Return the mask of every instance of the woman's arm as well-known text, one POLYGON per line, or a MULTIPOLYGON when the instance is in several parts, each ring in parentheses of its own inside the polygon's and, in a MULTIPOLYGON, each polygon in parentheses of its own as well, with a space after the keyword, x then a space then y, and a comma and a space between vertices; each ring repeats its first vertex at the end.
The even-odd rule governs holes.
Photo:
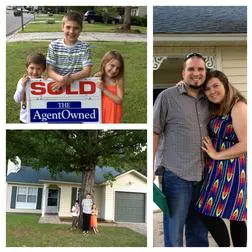
POLYGON ((243 102, 239 102, 234 105, 234 106, 231 112, 233 127, 239 141, 239 142, 234 145, 230 148, 219 152, 216 152, 213 146, 209 137, 205 138, 203 141, 203 145, 205 145, 201 148, 213 159, 218 160, 222 160, 231 159, 239 156, 247 151, 247 105, 243 102))

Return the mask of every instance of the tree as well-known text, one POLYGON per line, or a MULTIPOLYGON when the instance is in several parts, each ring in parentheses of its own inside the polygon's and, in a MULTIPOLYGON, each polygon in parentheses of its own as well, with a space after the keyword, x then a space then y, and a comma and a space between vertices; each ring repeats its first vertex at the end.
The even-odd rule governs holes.
POLYGON ((104 23, 108 24, 111 19, 112 21, 114 17, 115 18, 118 14, 118 12, 117 7, 109 6, 111 7, 107 6, 99 6, 95 7, 96 12, 103 17, 104 23))
POLYGON ((76 172, 82 176, 82 184, 80 197, 81 201, 86 193, 93 193, 93 188, 95 181, 95 169, 96 165, 104 166, 108 165, 122 168, 126 170, 133 168, 139 170, 146 169, 146 130, 111 130, 107 131, 97 130, 8 130, 6 134, 6 160, 11 159, 14 163, 16 156, 20 157, 23 164, 31 165, 35 170, 47 166, 51 174, 55 174, 62 171, 69 172, 76 172))
POLYGON ((131 28, 131 6, 125 6, 124 11, 124 18, 123 27, 124 31, 129 31, 131 28))

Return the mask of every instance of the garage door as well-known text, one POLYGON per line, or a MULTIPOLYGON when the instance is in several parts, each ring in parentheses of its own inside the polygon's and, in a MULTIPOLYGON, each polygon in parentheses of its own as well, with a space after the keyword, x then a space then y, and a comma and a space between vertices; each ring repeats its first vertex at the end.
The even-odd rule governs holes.
POLYGON ((128 222, 135 222, 144 223, 145 221, 145 194, 143 193, 136 193, 120 192, 116 192, 115 195, 115 221, 128 222))

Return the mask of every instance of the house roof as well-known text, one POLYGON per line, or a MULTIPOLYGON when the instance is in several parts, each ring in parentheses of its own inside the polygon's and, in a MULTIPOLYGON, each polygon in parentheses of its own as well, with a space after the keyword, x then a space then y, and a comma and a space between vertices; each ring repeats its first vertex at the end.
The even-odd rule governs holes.
MULTIPOLYGON (((76 183, 81 183, 81 174, 61 172, 54 176, 51 175, 46 167, 38 170, 34 170, 31 166, 22 166, 20 170, 16 173, 11 173, 7 176, 6 181, 10 183, 10 182, 21 183, 27 183, 38 184, 43 182, 44 181, 55 181, 59 182, 76 183)), ((117 176, 121 173, 112 167, 101 167, 97 166, 95 172, 95 182, 96 184, 100 184, 106 181, 105 177, 104 179, 104 174, 110 173, 114 176, 117 176)))
POLYGON ((189 34, 194 33, 198 34, 215 33, 247 33, 247 6, 155 6, 153 13, 153 33, 166 33, 171 34, 178 33, 189 34))

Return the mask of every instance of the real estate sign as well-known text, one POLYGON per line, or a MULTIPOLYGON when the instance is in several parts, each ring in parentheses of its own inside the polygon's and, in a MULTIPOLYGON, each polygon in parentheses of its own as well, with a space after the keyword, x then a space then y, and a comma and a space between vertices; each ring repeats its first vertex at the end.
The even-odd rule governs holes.
POLYGON ((53 90, 52 87, 55 82, 50 79, 45 80, 39 79, 34 79, 29 81, 26 86, 27 107, 28 115, 28 123, 101 123, 101 90, 96 87, 96 83, 100 81, 100 78, 88 78, 75 81, 65 88, 62 88, 58 90, 53 90))

